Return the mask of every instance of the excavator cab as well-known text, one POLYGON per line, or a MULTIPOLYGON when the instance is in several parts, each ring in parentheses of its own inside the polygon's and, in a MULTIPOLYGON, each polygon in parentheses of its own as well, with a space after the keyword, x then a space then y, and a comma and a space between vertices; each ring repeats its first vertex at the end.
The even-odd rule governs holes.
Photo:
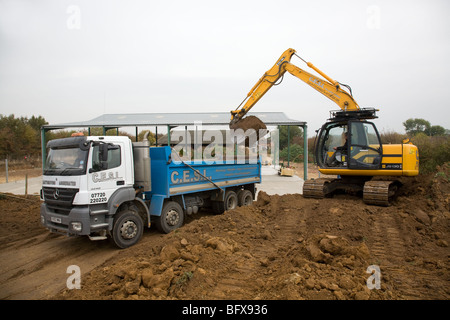
POLYGON ((380 137, 375 124, 366 120, 368 118, 376 118, 375 111, 364 115, 359 112, 337 112, 337 114, 321 127, 316 140, 315 151, 315 159, 320 169, 337 169, 338 172, 344 169, 371 170, 377 170, 381 168, 381 161, 383 152, 380 137))
POLYGON ((321 128, 315 141, 315 160, 321 173, 330 176, 324 178, 305 180, 303 187, 303 198, 320 198, 332 196, 336 192, 362 193, 365 204, 388 206, 391 200, 395 197, 397 190, 401 185, 401 181, 393 177, 397 176, 418 175, 418 152, 417 147, 411 144, 391 144, 383 146, 376 125, 368 120, 376 118, 375 113, 376 109, 367 108, 354 111, 337 111, 321 128), (383 175, 385 179, 372 179, 383 175))

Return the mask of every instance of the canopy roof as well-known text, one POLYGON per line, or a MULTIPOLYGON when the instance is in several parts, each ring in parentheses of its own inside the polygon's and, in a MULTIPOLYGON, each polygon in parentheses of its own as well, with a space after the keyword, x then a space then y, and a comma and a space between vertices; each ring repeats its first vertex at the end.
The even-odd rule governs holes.
MULTIPOLYGON (((112 114, 105 114, 88 121, 73 122, 67 123, 48 125, 44 125, 43 129, 48 130, 70 128, 99 127, 114 128, 131 126, 135 127, 144 126, 154 126, 167 125, 171 126, 192 125, 228 125, 230 121, 231 117, 229 112, 206 112, 204 113, 134 113, 112 114)), ((262 120, 267 125, 288 125, 305 126, 306 122, 290 119, 282 112, 255 112, 247 114, 255 116, 262 120)))

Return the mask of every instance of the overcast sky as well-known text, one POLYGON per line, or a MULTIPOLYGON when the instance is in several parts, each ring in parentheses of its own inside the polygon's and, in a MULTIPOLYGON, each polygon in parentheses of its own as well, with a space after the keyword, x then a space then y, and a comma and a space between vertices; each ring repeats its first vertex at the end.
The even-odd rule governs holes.
MULTIPOLYGON (((360 0, 350 1, 272 1, 220 0, 199 1, 91 0, 0 0, 0 114, 26 116, 41 115, 51 124, 88 120, 106 113, 176 112, 228 112, 235 109, 264 72, 271 68, 285 49, 292 48, 304 59, 311 62, 331 77, 352 87, 354 98, 361 107, 375 107, 381 109, 376 121, 379 131, 405 132, 402 123, 409 118, 421 118, 450 129, 449 88, 445 87, 450 73, 450 0, 395 1, 360 0)), ((254 107, 253 111, 281 111, 294 120, 307 121, 310 135, 329 117, 329 110, 336 110, 338 106, 287 72, 282 84, 271 89, 254 107)), ((312 71, 299 59, 294 56, 291 62, 308 71, 312 71)))

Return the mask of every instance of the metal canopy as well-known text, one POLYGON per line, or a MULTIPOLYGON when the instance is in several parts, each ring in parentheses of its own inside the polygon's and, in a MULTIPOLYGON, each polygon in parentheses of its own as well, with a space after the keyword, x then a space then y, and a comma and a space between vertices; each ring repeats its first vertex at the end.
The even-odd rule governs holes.
MULTIPOLYGON (((112 128, 132 126, 155 126, 166 125, 170 126, 191 125, 195 125, 200 123, 203 125, 228 125, 231 118, 230 112, 224 112, 208 113, 204 113, 153 113, 105 114, 91 120, 85 121, 67 123, 50 125, 44 125, 42 128, 46 130, 50 130, 68 128, 95 127, 103 127, 112 128)), ((305 126, 306 122, 290 119, 282 112, 257 112, 248 114, 259 118, 267 125, 286 125, 305 126)))
MULTIPOLYGON (((205 112, 203 113, 159 113, 105 114, 91 120, 86 121, 49 125, 45 125, 41 127, 41 139, 42 163, 45 164, 46 156, 46 145, 45 132, 53 130, 69 128, 80 128, 103 127, 105 135, 105 130, 110 129, 124 127, 136 127, 136 140, 138 135, 138 127, 155 126, 157 131, 158 126, 167 126, 169 132, 171 128, 179 126, 216 125, 229 125, 231 118, 230 112, 205 112)), ((268 126, 288 126, 288 136, 289 138, 289 130, 290 126, 302 126, 304 133, 304 159, 307 159, 307 152, 308 148, 307 139, 307 122, 301 121, 288 118, 283 112, 249 112, 248 115, 256 116, 268 126)), ((304 165, 304 179, 307 180, 307 165, 304 165)), ((289 167, 289 148, 290 142, 288 137, 288 165, 289 167)), ((170 137, 168 143, 170 146, 170 137)))

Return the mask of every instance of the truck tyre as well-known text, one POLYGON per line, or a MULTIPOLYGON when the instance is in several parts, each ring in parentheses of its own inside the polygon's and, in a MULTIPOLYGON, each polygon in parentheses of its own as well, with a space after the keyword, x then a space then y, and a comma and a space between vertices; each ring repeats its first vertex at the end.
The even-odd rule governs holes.
POLYGON ((141 239, 143 232, 143 221, 141 217, 136 213, 130 210, 126 210, 120 212, 116 214, 114 221, 114 225, 112 231, 112 238, 116 246, 120 248, 127 248, 137 243, 141 239))
POLYGON ((213 201, 212 204, 212 208, 214 213, 217 214, 222 214, 227 210, 235 209, 238 205, 238 200, 237 196, 235 192, 230 190, 226 192, 224 201, 213 201))
POLYGON ((253 195, 251 191, 249 190, 241 190, 243 191, 238 194, 238 202, 239 206, 248 206, 252 205, 253 201, 253 195))
POLYGON ((167 234, 176 229, 180 227, 184 224, 184 213, 182 208, 177 202, 173 201, 169 201, 164 204, 161 214, 161 216, 157 218, 155 222, 156 226, 159 231, 167 234))

